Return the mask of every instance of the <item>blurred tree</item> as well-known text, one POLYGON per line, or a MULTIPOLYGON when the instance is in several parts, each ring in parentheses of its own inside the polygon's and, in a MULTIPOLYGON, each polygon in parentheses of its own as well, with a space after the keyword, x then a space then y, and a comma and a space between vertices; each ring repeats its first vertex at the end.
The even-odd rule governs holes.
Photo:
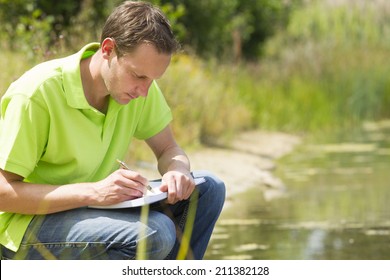
POLYGON ((192 49, 198 54, 204 57, 210 57, 215 56, 222 58, 226 52, 227 46, 231 44, 231 34, 232 28, 231 21, 238 4, 239 0, 160 0, 162 4, 172 3, 176 8, 178 5, 182 5, 184 9, 182 16, 176 20, 186 28, 179 38, 186 46, 192 49))
POLYGON ((2 46, 3 47, 25 51, 30 55, 33 50, 43 50, 42 47, 45 47, 49 43, 51 31, 51 25, 54 21, 53 16, 45 16, 43 11, 36 6, 36 2, 33 0, 0 0, 0 35, 2 46))
POLYGON ((296 5, 297 5, 302 1, 298 0, 283 1, 281 0, 244 0, 239 2, 237 14, 244 18, 240 26, 238 26, 241 33, 242 41, 242 52, 247 59, 257 58, 263 54, 263 48, 265 41, 275 34, 278 29, 286 28, 290 13, 296 5))
POLYGON ((278 29, 286 26, 290 12, 302 0, 189 0, 160 0, 155 2, 177 6, 181 5, 185 12, 176 21, 183 24, 184 28, 180 38, 184 44, 194 49, 196 53, 204 57, 216 57, 220 59, 225 59, 239 61, 242 57, 246 59, 257 59, 262 53, 262 48, 266 40, 275 33, 278 29))
POLYGON ((63 1, 56 1, 54 4, 52 0, 36 0, 35 2, 36 7, 44 12, 44 16, 54 16, 53 26, 53 30, 58 36, 62 30, 68 27, 71 22, 71 18, 76 15, 77 15, 80 10, 81 5, 82 1, 71 0, 63 1))
POLYGON ((39 0, 0 0, 0 38, 4 39, 2 43, 6 42, 8 48, 15 49, 15 48, 22 49, 35 53, 38 48, 45 54, 48 50, 62 39, 67 43, 66 48, 70 47, 74 41, 71 37, 77 38, 83 36, 90 38, 87 34, 92 33, 96 36, 96 29, 105 19, 107 12, 107 4, 111 1, 103 0, 71 0, 63 1, 39 0))
MULTIPOLYGON (((289 15, 295 4, 303 0, 146 0, 161 7, 170 20, 175 33, 179 39, 188 49, 205 58, 215 57, 219 59, 239 62, 241 58, 250 59, 257 59, 261 54, 265 42, 277 29, 285 26, 288 20, 289 15)), ((60 37, 64 37, 68 47, 72 47, 77 39, 95 40, 105 19, 114 6, 118 5, 123 0, 70 0, 64 1, 40 0, 0 0, 0 34, 11 47, 15 45, 16 37, 21 36, 30 37, 25 39, 31 47, 31 39, 36 31, 47 36, 45 42, 52 46, 60 37)))
POLYGON ((17 27, 20 21, 21 17, 28 15, 29 10, 32 10, 32 1, 17 0, 11 1, 13 0, 0 0, 0 36, 2 43, 7 42, 9 47, 14 48, 14 44, 16 39, 17 33, 17 27))

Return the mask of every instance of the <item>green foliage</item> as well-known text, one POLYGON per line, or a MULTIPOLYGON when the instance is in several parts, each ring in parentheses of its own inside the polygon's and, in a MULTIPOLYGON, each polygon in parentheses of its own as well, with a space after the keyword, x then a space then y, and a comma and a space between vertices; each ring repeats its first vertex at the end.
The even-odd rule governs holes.
MULTIPOLYGON (((43 59, 47 59, 62 53, 66 50, 73 50, 75 39, 79 45, 80 38, 96 41, 97 27, 105 19, 106 13, 106 0, 86 0, 82 1, 74 0, 58 2, 47 0, 0 0, 0 39, 2 39, 2 47, 13 49, 17 49, 27 54, 28 58, 33 60, 37 58, 43 59)), ((81 46, 77 45, 76 49, 81 46)))
MULTIPOLYGON (((158 6, 163 10, 170 20, 175 33, 179 39, 185 46, 203 57, 209 58, 213 57, 230 61, 242 58, 256 59, 261 53, 265 40, 274 34, 277 29, 283 27, 287 21, 289 12, 298 0, 285 1, 265 0, 146 0, 158 6)), ((71 0, 59 2, 48 0, 0 0, 0 36, 9 43, 8 47, 52 50, 56 48, 59 42, 71 50, 75 40, 88 38, 96 41, 104 20, 114 7, 123 1, 121 0, 108 1, 104 0, 71 0), (14 30, 17 25, 19 31, 14 30)))
MULTIPOLYGON (((390 55, 390 2, 377 0, 341 1, 307 1, 307 5, 293 10, 290 18, 284 17, 287 28, 278 30, 277 35, 266 41, 263 58, 256 63, 236 64, 222 64, 216 59, 205 60, 194 55, 180 54, 173 61, 167 72, 159 83, 174 112, 174 131, 183 146, 195 146, 201 143, 223 144, 239 131, 252 128, 280 130, 291 132, 312 132, 359 126, 363 120, 373 120, 390 117, 390 82, 387 77, 390 70, 389 64, 385 63, 390 55)), ((210 46, 203 42, 209 56, 218 51, 221 57, 229 44, 229 33, 236 27, 243 28, 243 43, 250 41, 259 29, 252 23, 251 14, 261 12, 268 16, 268 25, 275 25, 281 17, 271 21, 274 11, 282 9, 279 1, 268 1, 263 9, 249 11, 250 1, 226 1, 224 13, 218 10, 219 1, 199 1, 197 13, 201 13, 210 28, 199 27, 202 32, 189 36, 196 24, 201 25, 202 21, 194 22, 192 27, 185 24, 191 7, 198 1, 180 1, 181 7, 175 1, 155 0, 169 16, 173 22, 180 26, 183 38, 196 41, 196 36, 206 37, 210 34, 217 34, 223 46, 210 37, 210 46), (225 30, 215 23, 225 20, 225 30), (214 5, 213 9, 207 9, 208 5, 214 5)), ((82 39, 74 35, 96 28, 89 19, 92 15, 86 1, 67 33, 73 49, 65 48, 69 52, 79 48, 91 35, 85 34, 82 39)), ((23 61, 24 56, 20 53, 0 53, 0 59, 10 66, 5 72, 0 73, 2 93, 11 81, 32 65, 30 61, 19 64, 12 61, 23 61)), ((101 13, 106 14, 116 5, 114 1, 101 8, 101 13)), ((15 5, 25 6, 27 1, 14 1, 15 5)), ((263 48, 254 45, 255 54, 263 48)), ((34 10, 25 8, 25 15, 34 10)), ((1 5, 10 1, 0 0, 1 5)), ((95 1, 89 1, 89 5, 94 5, 95 1)), ((36 19, 42 18, 38 12, 36 19)))
POLYGON ((44 11, 45 15, 54 17, 53 27, 53 31, 59 34, 64 28, 68 27, 71 23, 72 16, 77 15, 81 7, 81 1, 58 1, 53 5, 53 0, 38 0, 34 1, 37 8, 44 11))
POLYGON ((190 143, 197 139, 204 143, 214 143, 216 138, 223 142, 238 131, 250 128, 259 128, 295 132, 321 132, 343 128, 360 127, 363 120, 375 120, 389 117, 390 83, 387 77, 390 70, 390 66, 384 62, 390 54, 389 37, 386 32, 389 28, 389 13, 385 2, 378 1, 375 5, 368 1, 362 1, 353 3, 338 1, 336 6, 329 2, 318 7, 318 2, 310 3, 301 10, 294 12, 287 29, 269 41, 265 58, 258 63, 232 67, 231 65, 204 64, 190 58, 175 63, 164 79, 164 90, 175 111, 177 129, 180 133, 180 139, 187 139, 186 143, 190 143), (311 22, 323 22, 323 18, 329 18, 328 29, 314 28, 311 35, 305 35, 310 26, 317 26, 311 22), (382 15, 373 23, 365 19, 365 13, 382 15), (370 35, 370 30, 375 34, 381 31, 382 42, 376 41, 377 35, 370 35), (345 23, 345 15, 358 26, 345 23), (322 11, 315 14, 322 19, 315 18, 311 9, 322 11), (360 35, 351 33, 361 28, 360 35), (334 32, 331 26, 341 29, 334 32), (297 35, 300 29, 303 35, 297 35), (341 31, 343 25, 346 31, 341 31), (197 104, 195 109, 191 104, 197 104))
MULTIPOLYGON (((387 108, 390 96, 388 79, 386 77, 390 70, 390 66, 384 62, 390 54, 390 2, 375 0, 370 1, 362 0, 352 2, 339 0, 340 1, 311 1, 304 7, 293 12, 288 27, 282 32, 269 41, 266 48, 267 63, 265 63, 268 77, 278 82, 281 87, 273 87, 275 94, 285 95, 289 98, 295 98, 310 84, 312 88, 306 95, 304 104, 312 102, 311 117, 306 119, 297 109, 294 115, 302 116, 296 127, 304 128, 309 127, 320 130, 325 126, 332 127, 347 127, 355 124, 359 125, 362 120, 389 117, 387 108), (319 115, 316 120, 324 119, 319 124, 313 123, 313 115, 319 115), (320 111, 325 107, 329 108, 328 113, 320 111), (314 100, 323 100, 317 105, 314 100), (293 82, 300 79, 301 83, 293 82), (287 87, 287 92, 283 93, 287 87)), ((302 107, 307 110, 311 108, 302 107)))
POLYGON ((257 59, 261 53, 264 42, 277 30, 285 25, 287 21, 289 12, 300 0, 285 1, 261 0, 163 0, 153 2, 171 5, 174 3, 175 8, 179 7, 185 11, 176 21, 184 27, 179 35, 180 40, 188 47, 192 48, 198 55, 206 58, 215 57, 220 59, 229 61, 236 60, 242 57, 249 59, 257 59))
POLYGON ((1 17, 0 34, 3 44, 8 41, 8 46, 1 46, 13 49, 16 48, 24 50, 27 45, 33 46, 33 48, 37 48, 48 43, 50 37, 46 34, 50 32, 53 17, 49 16, 43 19, 43 11, 37 8, 32 0, 26 1, 19 0, 17 1, 13 1, 1 0, 0 5, 0 15, 1 17), (22 41, 27 43, 21 44, 22 41))
POLYGON ((286 1, 264 0, 259 1, 257 0, 248 0, 244 1, 239 1, 238 10, 236 14, 236 18, 243 18, 243 21, 233 28, 239 29, 242 35, 243 47, 242 51, 247 58, 255 59, 263 54, 264 43, 276 33, 279 29, 283 29, 288 22, 291 11, 292 11, 300 5, 301 0, 286 1))
POLYGON ((174 4, 170 1, 156 0, 149 0, 149 2, 150 2, 157 6, 162 10, 169 20, 172 28, 175 35, 179 40, 180 42, 185 36, 186 32, 186 28, 180 20, 184 15, 186 13, 186 9, 184 5, 181 3, 174 4))
POLYGON ((44 59, 48 58, 50 55, 50 50, 49 46, 58 41, 57 35, 53 27, 57 26, 59 15, 52 14, 48 14, 45 10, 40 7, 39 2, 43 2, 45 1, 27 0, 19 0, 15 1, 9 0, 1 0, 0 3, 0 37, 2 40, 2 47, 15 50, 16 49, 26 54, 28 59, 35 60, 37 56, 44 59))
POLYGON ((246 110, 245 104, 237 93, 237 89, 235 86, 231 87, 229 81, 232 77, 232 72, 223 70, 224 68, 219 69, 214 65, 208 65, 192 56, 180 55, 176 57, 159 83, 169 103, 173 110, 174 118, 174 132, 182 144, 186 146, 195 146, 201 143, 218 144, 225 142, 238 131, 248 127, 251 120, 250 112, 246 110))
POLYGON ((189 0, 183 1, 186 10, 185 14, 181 20, 186 28, 187 30, 186 37, 182 39, 198 53, 203 56, 211 56, 223 54, 226 50, 225 49, 226 45, 231 45, 231 20, 237 5, 238 0, 202 0, 194 1, 189 0))
POLYGON ((303 9, 295 10, 293 14, 294 21, 291 22, 287 31, 294 38, 298 40, 313 40, 318 41, 329 40, 337 44, 349 45, 362 44, 388 44, 390 37, 390 30, 388 27, 388 11, 390 7, 390 3, 385 1, 377 1, 379 0, 367 1, 360 0, 352 2, 340 1, 335 1, 334 5, 330 5, 325 1, 317 1, 303 9))
POLYGON ((344 0, 332 0, 327 1, 311 0, 308 4, 298 9, 294 9, 291 13, 289 26, 275 38, 271 39, 271 43, 267 47, 267 55, 280 54, 287 45, 291 46, 298 44, 327 44, 339 48, 353 48, 357 46, 389 46, 390 42, 389 12, 390 8, 390 2, 387 1, 375 0, 370 1, 366 0, 348 1, 344 0))

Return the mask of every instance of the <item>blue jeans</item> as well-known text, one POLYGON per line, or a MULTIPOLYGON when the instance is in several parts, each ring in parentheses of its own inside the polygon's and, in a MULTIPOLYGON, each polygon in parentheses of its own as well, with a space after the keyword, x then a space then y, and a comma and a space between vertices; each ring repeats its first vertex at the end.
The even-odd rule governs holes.
MULTIPOLYGON (((117 259, 122 260, 135 259, 137 255, 137 247, 142 241, 146 244, 143 256, 149 259, 176 259, 181 243, 190 204, 190 200, 185 200, 172 205, 161 203, 152 204, 149 209, 147 223, 141 223, 141 208, 133 208, 109 210, 82 208, 75 209, 52 214, 37 216, 31 222, 20 247, 16 253, 2 247, 2 259, 117 259)), ((225 198, 225 187, 224 183, 207 171, 193 171, 194 177, 205 177, 206 181, 196 187, 191 202, 195 197, 196 212, 188 252, 186 258, 202 259, 205 252, 214 227, 222 209, 225 198)))

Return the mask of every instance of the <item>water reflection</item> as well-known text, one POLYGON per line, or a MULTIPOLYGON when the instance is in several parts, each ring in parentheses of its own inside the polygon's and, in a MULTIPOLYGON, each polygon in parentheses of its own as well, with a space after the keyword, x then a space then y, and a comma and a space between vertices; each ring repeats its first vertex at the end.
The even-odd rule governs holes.
POLYGON ((348 136, 338 141, 332 140, 323 145, 307 145, 284 160, 279 165, 278 175, 287 186, 286 195, 268 201, 260 190, 255 188, 236 197, 231 207, 224 211, 212 239, 206 258, 211 259, 378 259, 390 259, 390 213, 389 209, 390 191, 389 185, 390 179, 389 165, 390 145, 390 125, 379 126, 372 124, 361 134, 348 136))

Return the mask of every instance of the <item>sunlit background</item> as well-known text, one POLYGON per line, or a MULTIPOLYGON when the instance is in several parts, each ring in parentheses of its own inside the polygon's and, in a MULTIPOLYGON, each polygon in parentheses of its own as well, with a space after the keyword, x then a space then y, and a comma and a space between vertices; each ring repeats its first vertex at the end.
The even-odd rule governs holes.
MULTIPOLYGON (((229 198, 229 204, 218 223, 206 256, 209 259, 390 259, 390 218, 388 203, 390 199, 388 161, 390 154, 390 102, 390 1, 379 0, 156 0, 149 2, 159 5, 168 16, 183 48, 174 58, 171 66, 159 83, 173 111, 174 117, 173 127, 178 141, 186 150, 195 151, 203 147, 227 147, 236 136, 248 130, 279 131, 302 137, 303 143, 287 156, 277 160, 274 175, 281 179, 285 188, 270 200, 265 191, 254 183, 253 188, 229 198)), ((53 1, 49 0, 0 0, 0 60, 4 70, 0 72, 0 93, 4 93, 12 81, 38 62, 72 53, 91 41, 99 41, 99 32, 105 18, 120 1, 84 0, 53 1)), ((140 148, 132 147, 129 158, 148 162, 150 154, 140 148)))

